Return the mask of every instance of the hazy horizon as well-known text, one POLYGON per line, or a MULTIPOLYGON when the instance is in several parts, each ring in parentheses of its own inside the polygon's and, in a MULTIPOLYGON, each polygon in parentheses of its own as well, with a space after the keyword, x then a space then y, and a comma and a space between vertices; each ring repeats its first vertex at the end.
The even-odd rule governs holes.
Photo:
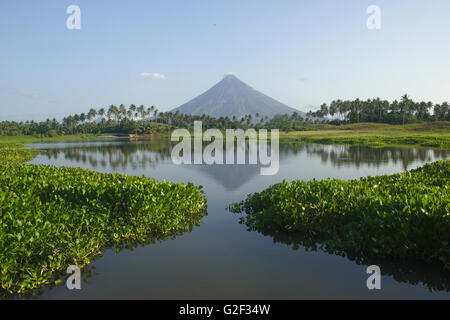
POLYGON ((450 100, 450 60, 450 45, 448 41, 450 2, 442 0, 427 2, 423 0, 395 1, 378 0, 320 1, 249 1, 245 0, 215 1, 104 1, 48 1, 2 1, 0 5, 0 36, 3 44, 0 53, 0 120, 43 120, 47 118, 60 119, 65 116, 115 104, 156 106, 162 113, 178 107, 210 88, 222 79, 223 75, 232 72, 241 80, 263 93, 291 107, 305 112, 333 100, 380 98, 392 101, 407 93, 413 100, 439 103, 450 100), (70 30, 66 27, 67 9, 72 4, 81 8, 81 30, 70 30), (371 4, 381 8, 381 30, 369 30, 365 24, 369 16, 366 11, 371 4))

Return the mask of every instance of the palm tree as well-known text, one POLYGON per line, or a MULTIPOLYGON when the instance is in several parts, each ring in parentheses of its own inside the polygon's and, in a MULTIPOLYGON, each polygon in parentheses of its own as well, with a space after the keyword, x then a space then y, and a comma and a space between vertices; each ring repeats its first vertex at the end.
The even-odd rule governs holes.
POLYGON ((410 102, 411 102, 407 94, 406 94, 401 97, 401 101, 400 106, 402 114, 402 122, 404 125, 405 121, 405 117, 407 113, 409 113, 410 106, 410 102))
POLYGON ((336 102, 334 101, 332 101, 328 109, 328 113, 329 113, 332 119, 334 115, 335 115, 337 111, 336 102))
POLYGON ((91 108, 88 113, 87 116, 88 120, 90 121, 97 115, 97 111, 95 109, 91 108))
POLYGON ((442 120, 450 121, 450 107, 448 102, 443 102, 441 105, 442 120))
POLYGON ((119 107, 119 119, 122 119, 122 117, 126 117, 127 113, 127 109, 124 104, 121 104, 119 107))
POLYGON ((114 105, 110 105, 109 109, 108 107, 108 111, 107 115, 109 120, 111 120, 112 117, 114 117, 114 120, 117 121, 118 115, 118 108, 114 105))
POLYGON ((148 116, 152 117, 151 116, 153 109, 152 110, 153 106, 152 106, 147 108, 145 113, 146 117, 150 117, 148 116))
POLYGON ((396 113, 400 112, 400 108, 399 103, 397 100, 394 100, 390 106, 391 113, 396 113))
POLYGON ((347 101, 341 101, 339 98, 336 103, 337 105, 337 109, 339 114, 339 118, 342 120, 345 120, 347 111, 349 110, 348 106, 349 106, 347 101))
POLYGON ((173 116, 172 112, 168 112, 167 115, 167 124, 171 125, 172 124, 172 120, 173 116))
POLYGON ((105 110, 106 109, 102 108, 100 110, 99 108, 98 114, 99 116, 103 118, 103 117, 105 114, 105 110))
POLYGON ((323 103, 320 108, 321 113, 322 117, 324 117, 328 115, 328 108, 327 104, 323 103))
POLYGON ((136 106, 133 104, 132 103, 129 107, 129 111, 131 111, 131 114, 134 115, 136 111, 136 106))
POLYGON ((80 120, 80 116, 77 114, 76 113, 73 117, 73 121, 76 126, 80 120))
POLYGON ((390 105, 389 101, 385 100, 383 100, 382 105, 382 111, 384 114, 388 113, 389 109, 390 109, 390 105))
POLYGON ((141 105, 137 108, 137 111, 139 114, 142 121, 145 115, 145 109, 143 105, 141 105))

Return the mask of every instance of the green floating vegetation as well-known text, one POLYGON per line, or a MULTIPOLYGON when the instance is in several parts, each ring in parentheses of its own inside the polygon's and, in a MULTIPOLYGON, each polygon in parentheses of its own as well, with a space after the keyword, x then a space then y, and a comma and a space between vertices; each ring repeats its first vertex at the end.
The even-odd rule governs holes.
POLYGON ((84 169, 21 164, 17 162, 29 159, 29 151, 11 150, 5 147, 0 149, 2 160, 0 166, 0 292, 15 294, 23 294, 55 281, 59 272, 63 271, 70 265, 85 266, 106 247, 120 246, 127 242, 148 241, 148 239, 163 239, 192 229, 206 213, 206 198, 201 188, 190 184, 158 182, 150 178, 129 176, 121 174, 103 174, 84 169))
POLYGON ((0 163, 22 163, 28 161, 30 161, 39 150, 33 149, 29 149, 23 148, 23 146, 19 144, 13 143, 8 144, 0 144, 0 163))
POLYGON ((284 182, 273 185, 261 192, 249 195, 246 200, 230 206, 231 211, 238 213, 243 212, 247 215, 240 220, 252 230, 259 231, 265 234, 300 234, 304 238, 315 243, 319 243, 328 251, 344 251, 351 255, 358 255, 364 257, 375 257, 379 259, 408 259, 429 263, 436 263, 450 271, 450 159, 427 164, 420 168, 398 174, 377 176, 345 181, 337 179, 284 182))

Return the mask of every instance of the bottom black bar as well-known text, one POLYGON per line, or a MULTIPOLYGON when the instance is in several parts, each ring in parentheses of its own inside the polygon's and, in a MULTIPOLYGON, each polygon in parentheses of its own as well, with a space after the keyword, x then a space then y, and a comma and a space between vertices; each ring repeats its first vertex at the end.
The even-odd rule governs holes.
POLYGON ((327 300, 323 301, 309 300, 304 301, 290 300, 194 300, 190 301, 178 300, 152 300, 148 301, 140 300, 81 300, 77 301, 45 300, 15 301, 0 301, 0 307, 2 311, 10 307, 17 315, 23 312, 34 312, 35 307, 54 311, 59 308, 76 312, 81 310, 88 311, 89 317, 94 316, 98 311, 101 316, 111 312, 116 315, 117 311, 131 316, 135 314, 147 315, 143 318, 154 319, 274 319, 292 319, 311 318, 327 316, 344 316, 348 318, 364 318, 369 315, 391 315, 398 312, 403 318, 409 314, 416 314, 431 304, 434 312, 438 312, 441 307, 444 313, 448 306, 448 301, 425 301, 413 300, 409 301, 399 300, 388 301, 382 300, 369 301, 365 300, 347 300, 343 301, 337 300, 327 300))

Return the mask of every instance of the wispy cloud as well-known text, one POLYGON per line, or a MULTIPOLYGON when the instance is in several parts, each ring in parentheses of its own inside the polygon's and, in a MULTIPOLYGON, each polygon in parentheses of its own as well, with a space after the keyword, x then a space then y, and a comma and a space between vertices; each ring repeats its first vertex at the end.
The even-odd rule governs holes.
POLYGON ((165 79, 165 75, 160 73, 155 73, 144 72, 140 73, 140 75, 141 77, 157 79, 165 79))
POLYGON ((47 94, 39 93, 40 92, 26 90, 22 88, 12 88, 12 89, 17 95, 33 100, 45 103, 46 102, 50 104, 54 104, 58 102, 47 94))
POLYGON ((16 88, 16 93, 21 96, 24 97, 28 98, 33 99, 35 100, 40 98, 40 94, 36 92, 27 91, 19 88, 17 90, 16 88))

